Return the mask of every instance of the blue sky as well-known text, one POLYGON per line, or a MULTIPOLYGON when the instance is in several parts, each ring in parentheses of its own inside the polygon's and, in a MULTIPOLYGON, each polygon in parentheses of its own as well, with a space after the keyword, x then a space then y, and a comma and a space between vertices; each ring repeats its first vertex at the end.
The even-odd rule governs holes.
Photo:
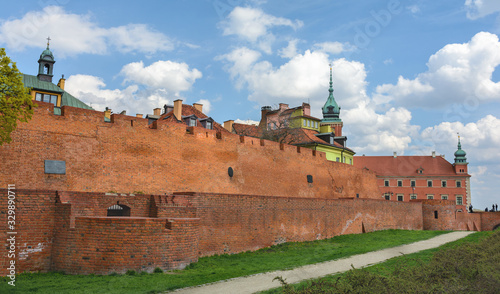
POLYGON ((467 151, 472 183, 473 206, 482 209, 500 201, 498 190, 500 179, 500 60, 500 2, 496 0, 466 0, 432 1, 428 0, 340 1, 313 0, 309 1, 210 0, 190 1, 81 1, 61 0, 17 1, 3 0, 0 15, 0 44, 24 73, 37 74, 37 58, 45 47, 47 35, 51 38, 51 48, 57 60, 54 69, 55 81, 64 73, 68 91, 99 110, 109 107, 116 112, 126 110, 129 115, 152 113, 152 109, 181 98, 186 103, 202 103, 206 112, 219 122, 231 119, 259 121, 261 106, 287 103, 292 107, 310 101, 313 115, 321 117, 320 110, 328 95, 329 62, 333 64, 334 94, 339 104, 349 147, 361 155, 391 155, 393 151, 407 155, 430 155, 433 150, 452 161, 457 142, 457 132, 461 135, 463 149, 467 151))

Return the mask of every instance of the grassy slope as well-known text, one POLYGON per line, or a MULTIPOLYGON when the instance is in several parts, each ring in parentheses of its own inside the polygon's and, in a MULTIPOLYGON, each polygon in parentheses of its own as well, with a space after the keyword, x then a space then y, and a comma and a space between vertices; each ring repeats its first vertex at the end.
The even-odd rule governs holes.
MULTIPOLYGON (((42 273, 22 274, 18 276, 14 293, 148 293, 153 293, 212 282, 220 280, 275 270, 286 269, 314 263, 336 259, 427 239, 447 232, 433 231, 416 231, 389 230, 363 234, 338 236, 331 239, 297 243, 286 243, 252 252, 248 252, 231 255, 224 255, 200 258, 199 262, 192 264, 184 270, 160 274, 115 275, 99 276, 64 275, 59 273, 42 273)), ((0 283, 0 294, 13 289, 6 284, 6 277, 0 283)))
MULTIPOLYGON (((477 232, 462 239, 448 243, 437 248, 426 250, 419 252, 390 259, 385 262, 365 268, 366 271, 372 274, 379 275, 390 278, 394 273, 403 270, 408 270, 419 271, 422 265, 428 265, 436 253, 455 249, 468 244, 476 244, 493 234, 493 232, 477 232)), ((360 269, 357 269, 348 273, 345 273, 334 275, 290 285, 291 289, 286 293, 310 293, 305 290, 313 291, 311 285, 314 283, 324 284, 325 293, 331 293, 329 292, 325 292, 331 289, 328 284, 333 284, 339 279, 343 279, 352 273, 359 273, 360 269)), ((279 294, 284 293, 283 288, 277 288, 266 291, 259 292, 263 294, 279 294)), ((363 275, 359 275, 356 279, 364 279, 363 275)), ((367 278, 371 279, 373 277, 370 276, 367 278)), ((465 255, 463 258, 467 258, 465 255)))

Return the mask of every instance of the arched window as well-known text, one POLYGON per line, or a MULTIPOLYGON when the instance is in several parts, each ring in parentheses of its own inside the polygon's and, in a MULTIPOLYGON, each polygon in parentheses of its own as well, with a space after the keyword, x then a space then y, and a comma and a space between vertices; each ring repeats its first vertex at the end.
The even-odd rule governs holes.
POLYGON ((44 74, 50 74, 50 65, 49 64, 45 64, 44 69, 44 74))
POLYGON ((108 206, 107 212, 107 216, 129 217, 130 215, 130 207, 129 207, 125 205, 116 204, 109 207, 108 206))

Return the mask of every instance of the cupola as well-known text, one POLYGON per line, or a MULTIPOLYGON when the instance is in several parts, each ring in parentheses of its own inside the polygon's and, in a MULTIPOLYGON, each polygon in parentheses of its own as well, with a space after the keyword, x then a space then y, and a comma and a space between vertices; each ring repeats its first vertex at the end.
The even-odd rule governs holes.
POLYGON ((39 71, 37 76, 39 80, 43 81, 52 82, 53 72, 53 68, 55 61, 53 54, 50 50, 49 45, 50 37, 48 37, 47 40, 47 45, 46 49, 42 52, 38 61, 39 65, 39 71))

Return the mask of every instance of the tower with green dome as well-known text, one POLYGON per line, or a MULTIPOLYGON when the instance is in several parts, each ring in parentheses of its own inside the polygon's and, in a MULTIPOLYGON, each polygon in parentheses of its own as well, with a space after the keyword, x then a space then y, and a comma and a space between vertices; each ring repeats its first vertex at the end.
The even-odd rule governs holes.
POLYGON ((462 148, 460 140, 460 136, 458 136, 458 141, 457 150, 454 154, 455 158, 454 162, 455 172, 458 173, 468 173, 467 169, 468 161, 467 163, 466 153, 462 148))
POLYGON ((323 118, 320 124, 322 126, 330 126, 336 137, 342 137, 342 132, 343 123, 340 117, 340 111, 341 107, 336 103, 333 93, 332 67, 330 63, 330 80, 329 95, 326 102, 322 108, 323 118))
POLYGON ((47 40, 47 45, 46 49, 42 52, 38 61, 39 65, 39 69, 38 74, 37 76, 40 81, 52 82, 53 72, 53 68, 55 61, 54 57, 51 51, 50 50, 49 45, 50 37, 48 37, 47 40))

